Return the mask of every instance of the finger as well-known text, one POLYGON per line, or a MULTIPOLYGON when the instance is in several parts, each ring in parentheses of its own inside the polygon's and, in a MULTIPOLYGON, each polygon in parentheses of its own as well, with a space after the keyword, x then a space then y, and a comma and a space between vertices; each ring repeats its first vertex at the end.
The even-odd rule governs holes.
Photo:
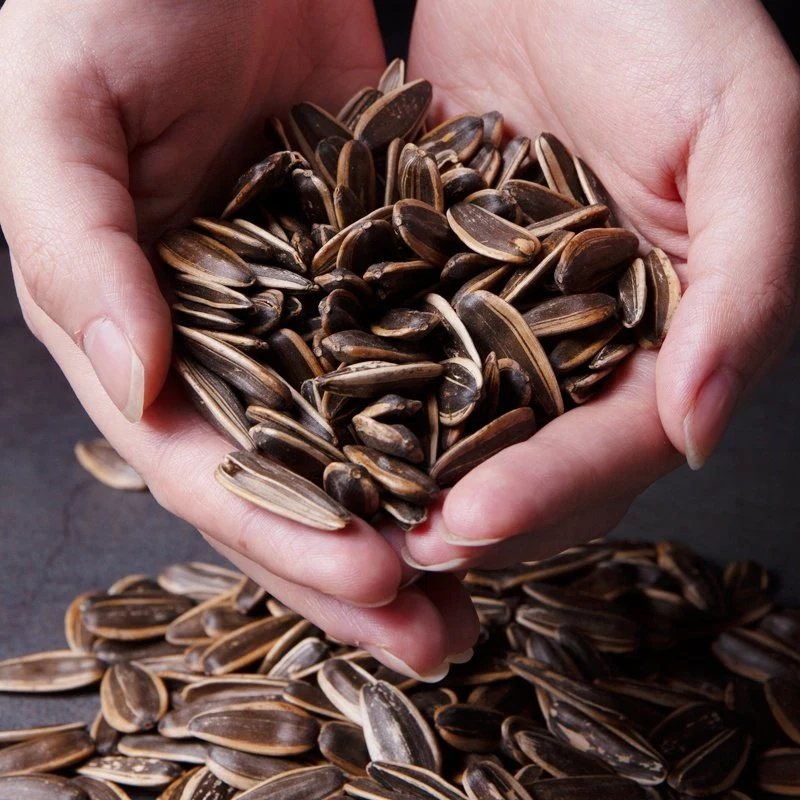
POLYGON ((656 406, 653 375, 655 354, 642 352, 632 357, 619 368, 617 375, 598 397, 549 423, 527 441, 504 450, 468 474, 451 489, 444 502, 440 535, 452 544, 484 544, 501 541, 523 533, 532 533, 555 526, 572 515, 618 501, 629 501, 657 478, 681 461, 662 429, 656 406))
POLYGON ((395 598, 401 579, 400 560, 382 536, 358 518, 344 530, 335 532, 315 530, 269 513, 226 491, 213 477, 217 464, 232 447, 190 408, 178 386, 168 382, 162 394, 136 427, 123 422, 108 399, 98 392, 98 381, 76 347, 42 310, 30 303, 23 283, 19 286, 21 295, 44 342, 69 379, 76 394, 110 442, 143 477, 159 503, 194 526, 203 529, 221 543, 244 554, 282 578, 359 605, 385 604, 395 598))
POLYGON ((469 594, 458 579, 452 574, 426 574, 415 586, 425 593, 435 605, 445 622, 448 639, 448 660, 452 663, 461 663, 469 658, 480 631, 480 624, 473 604, 469 594))
POLYGON ((129 421, 138 421, 161 387, 168 368, 171 337, 169 312, 147 259, 137 243, 134 207, 127 189, 127 143, 110 94, 97 81, 81 76, 74 85, 50 82, 44 86, 30 80, 20 94, 15 112, 0 123, 0 168, 4 178, 0 187, 0 220, 32 301, 63 329, 87 357, 105 391, 129 421))
POLYGON ((427 682, 439 681, 448 672, 449 636, 446 622, 436 604, 420 589, 413 587, 403 590, 391 604, 379 609, 358 609, 319 593, 290 583, 271 574, 250 559, 210 538, 210 544, 271 594, 319 627, 335 639, 363 648, 388 667, 427 682))
POLYGON ((550 557, 569 547, 606 535, 612 531, 623 517, 629 505, 627 501, 606 502, 597 508, 577 512, 553 526, 518 535, 489 546, 469 547, 449 543, 441 537, 440 532, 443 527, 441 519, 433 518, 431 529, 419 536, 408 535, 408 543, 403 555, 423 569, 439 571, 443 569, 440 565, 445 563, 447 571, 457 571, 465 569, 501 569, 527 561, 536 561, 550 557), (460 566, 450 567, 456 561, 460 561, 460 566))
MULTIPOLYGON (((685 198, 691 243, 686 272, 689 282, 662 349, 657 368, 658 404, 665 429, 676 447, 684 451, 691 467, 699 468, 713 452, 743 394, 776 362, 791 340, 798 318, 798 225, 800 221, 800 158, 795 136, 800 122, 800 73, 774 29, 763 33, 776 45, 758 56, 759 70, 742 69, 696 133, 688 159, 685 198), (763 97, 764 80, 769 80, 771 96, 781 99, 777 103, 753 101, 763 97)), ((762 25, 772 27, 765 14, 762 25)))

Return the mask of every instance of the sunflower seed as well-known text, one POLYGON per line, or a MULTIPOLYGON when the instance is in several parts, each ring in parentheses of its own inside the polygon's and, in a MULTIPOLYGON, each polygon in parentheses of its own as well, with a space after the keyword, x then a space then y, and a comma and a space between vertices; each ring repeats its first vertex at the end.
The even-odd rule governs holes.
POLYGON ((228 748, 254 754, 273 756, 283 756, 304 753, 315 746, 320 724, 312 716, 292 705, 278 701, 256 701, 230 705, 224 708, 208 710, 193 717, 188 726, 189 733, 199 739, 228 748))
POLYGON ((640 346, 646 349, 658 348, 666 337, 670 324, 681 296, 680 281, 667 255, 661 250, 657 248, 649 252, 644 260, 647 301, 643 318, 637 330, 640 346))
POLYGON ((143 479, 113 448, 103 437, 98 439, 79 441, 75 446, 74 451, 76 458, 83 468, 97 480, 112 488, 133 491, 141 491, 147 488, 143 479))
POLYGON ((98 659, 88 654, 76 653, 68 650, 42 652, 0 661, 0 692, 13 692, 40 693, 67 691, 88 686, 100 681, 104 671, 104 664, 98 659))
POLYGON ((437 490, 436 482, 419 469, 404 461, 368 447, 346 445, 343 451, 349 460, 363 467, 379 485, 399 498, 415 504, 427 505, 437 490))
POLYGON ((242 451, 228 455, 216 471, 215 476, 219 483, 235 494, 269 511, 304 524, 324 530, 336 530, 346 526, 351 518, 349 513, 312 483, 278 464, 262 457, 242 451))
POLYGON ((41 773, 51 771, 56 771, 83 761, 94 752, 94 743, 85 729, 46 733, 41 736, 4 747, 0 752, 0 775, 41 773))
POLYGON ((80 775, 71 779, 72 784, 84 791, 90 800, 130 800, 129 795, 120 787, 109 781, 103 781, 80 775))
POLYGON ((282 800, 323 800, 334 795, 344 784, 344 776, 341 770, 335 766, 325 765, 296 769, 278 774, 267 779, 261 783, 237 796, 238 800, 267 800, 278 797, 282 800))
POLYGON ((79 786, 66 778, 53 775, 43 775, 0 776, 0 800, 90 800, 86 792, 79 786))
POLYGON ((474 204, 465 202, 453 205, 447 212, 447 218, 453 231, 466 246, 475 252, 490 258, 508 263, 520 264, 529 262, 538 252, 540 245, 538 238, 525 229, 474 204))
POLYGON ((103 676, 100 691, 103 717, 114 729, 123 733, 134 733, 151 728, 168 710, 168 693, 163 681, 150 671, 135 663, 127 664, 121 663, 113 666, 103 676))
POLYGON ((254 279, 244 260, 233 251, 208 236, 189 230, 175 230, 166 232, 160 239, 158 249, 159 254, 166 264, 182 273, 206 279, 230 288, 245 288, 253 285, 254 279))
POLYGON ((759 757, 756 767, 757 771, 757 785, 762 791, 771 792, 784 796, 797 796, 800 791, 800 749, 784 747, 772 749, 765 752, 759 757))
POLYGON ((426 115, 432 99, 432 86, 427 80, 421 79, 400 86, 384 95, 369 106, 360 117, 354 129, 354 137, 364 142, 374 153, 384 150, 394 138, 409 139, 418 131, 426 115))
POLYGON ((156 788, 166 786, 182 774, 182 769, 176 764, 154 758, 143 758, 120 756, 106 756, 92 759, 76 770, 79 774, 94 778, 98 780, 106 780, 128 786, 147 788, 156 788))

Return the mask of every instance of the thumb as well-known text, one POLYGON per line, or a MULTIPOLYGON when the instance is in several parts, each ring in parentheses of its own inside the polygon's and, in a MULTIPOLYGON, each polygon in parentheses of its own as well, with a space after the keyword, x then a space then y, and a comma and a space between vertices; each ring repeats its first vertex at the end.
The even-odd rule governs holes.
POLYGON ((795 142, 800 116, 800 92, 794 68, 782 89, 774 88, 780 101, 769 107, 755 101, 764 91, 753 86, 749 103, 737 96, 724 101, 700 131, 689 156, 685 199, 690 243, 686 273, 688 284, 657 362, 657 389, 659 410, 664 428, 675 447, 684 452, 691 468, 699 469, 714 451, 740 399, 783 354, 796 327, 798 307, 798 235, 800 219, 800 156, 795 142))
POLYGON ((138 421, 146 407, 156 398, 168 370, 171 339, 169 312, 148 260, 136 241, 136 220, 133 202, 127 188, 128 151, 124 133, 111 103, 70 95, 68 106, 63 99, 28 100, 0 123, 0 220, 21 275, 32 300, 83 350, 106 393, 130 422, 138 421))

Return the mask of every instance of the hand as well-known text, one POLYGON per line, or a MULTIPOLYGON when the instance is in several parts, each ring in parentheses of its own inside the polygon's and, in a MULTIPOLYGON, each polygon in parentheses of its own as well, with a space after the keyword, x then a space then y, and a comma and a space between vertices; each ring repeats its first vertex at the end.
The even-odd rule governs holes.
POLYGON ((0 80, 0 218, 11 248, 19 297, 28 323, 54 356, 101 432, 144 477, 159 503, 204 531, 211 542, 277 597, 341 640, 363 644, 389 664, 395 652, 417 673, 436 673, 449 654, 469 649, 478 629, 465 594, 450 575, 398 592, 409 573, 388 541, 362 521, 337 535, 313 531, 270 515, 225 492, 213 479, 214 466, 230 447, 198 417, 177 387, 165 382, 170 360, 170 315, 145 252, 164 229, 184 222, 202 207, 210 187, 228 191, 240 171, 263 155, 260 130, 267 114, 283 115, 296 99, 312 99, 334 108, 359 87, 375 83, 385 60, 369 0, 246 0, 138 1, 70 0, 9 0, 0 13, 0 47, 5 65, 0 80))
POLYGON ((434 99, 442 117, 462 111, 500 109, 513 132, 534 136, 545 130, 557 134, 596 171, 645 247, 660 246, 673 258, 685 292, 661 352, 640 352, 625 365, 600 397, 549 424, 527 442, 508 449, 469 474, 453 488, 425 529, 406 536, 408 562, 459 570, 474 565, 493 567, 546 556, 571 544, 607 534, 642 490, 685 458, 696 469, 711 455, 740 399, 782 354, 797 324, 798 268, 800 85, 797 66, 760 3, 750 0, 721 5, 713 0, 641 2, 582 0, 493 3, 488 0, 419 0, 410 57, 413 75, 428 77, 438 89, 434 99))

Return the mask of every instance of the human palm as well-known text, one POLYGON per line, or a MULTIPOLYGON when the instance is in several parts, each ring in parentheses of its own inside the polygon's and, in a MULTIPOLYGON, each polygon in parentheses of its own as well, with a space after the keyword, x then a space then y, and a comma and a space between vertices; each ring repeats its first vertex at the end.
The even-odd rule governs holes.
POLYGON ((143 476, 161 504, 201 529, 206 539, 275 595, 340 640, 357 642, 397 668, 440 676, 446 656, 469 649, 478 627, 467 596, 451 576, 435 576, 400 590, 412 574, 386 539, 361 521, 338 536, 274 517, 225 492, 213 479, 214 467, 230 447, 198 417, 181 392, 167 380, 171 348, 169 312, 145 253, 165 229, 205 209, 214 213, 240 171, 265 154, 262 127, 267 115, 282 115, 298 99, 310 99, 334 110, 355 90, 376 82, 385 61, 371 3, 366 0, 333 3, 260 0, 124 3, 10 0, 0 14, 0 44, 10 68, 1 75, 0 144, 0 215, 12 252, 18 289, 26 319, 57 360, 100 430, 143 476))
POLYGON ((719 3, 641 2, 574 0, 565 3, 420 0, 409 59, 413 74, 428 77, 438 89, 435 99, 440 114, 499 108, 512 132, 536 136, 541 130, 556 133, 595 170, 616 202, 624 222, 638 233, 645 247, 658 246, 672 256, 685 293, 661 353, 640 352, 620 369, 605 394, 546 426, 528 442, 506 450, 467 476, 453 489, 423 535, 407 536, 408 562, 459 570, 471 565, 495 566, 539 557, 608 532, 643 488, 685 459, 697 469, 711 453, 741 395, 768 369, 789 341, 797 320, 798 152, 795 144, 800 118, 798 68, 759 3, 738 3, 721 15, 719 3))

